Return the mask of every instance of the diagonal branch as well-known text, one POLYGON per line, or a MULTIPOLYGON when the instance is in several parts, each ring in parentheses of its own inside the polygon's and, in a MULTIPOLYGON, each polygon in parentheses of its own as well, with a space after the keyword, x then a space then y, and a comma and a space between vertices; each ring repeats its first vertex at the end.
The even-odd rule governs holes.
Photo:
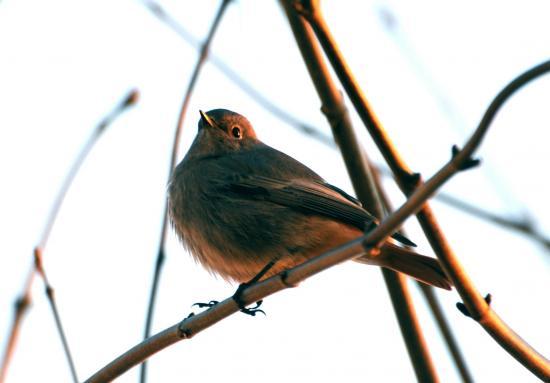
POLYGON ((43 254, 63 201, 71 185, 83 162, 98 139, 115 118, 128 108, 136 103, 138 98, 138 92, 133 89, 117 107, 106 116, 94 130, 73 163, 55 199, 42 234, 33 254, 33 261, 22 292, 16 300, 14 316, 0 370, 0 383, 5 381, 9 364, 15 349, 23 318, 31 303, 31 290, 36 274, 41 276, 45 285, 45 292, 48 299, 70 368, 73 381, 77 381, 76 371, 63 328, 55 299, 54 290, 47 279, 43 263, 43 254))
MULTIPOLYGON (((200 72, 206 61, 211 43, 225 11, 231 0, 222 0, 222 1, 206 38, 201 48, 200 53, 189 82, 180 111, 174 138, 170 163, 169 168, 169 179, 176 164, 180 138, 187 109, 195 86, 199 76, 200 72)), ((161 230, 159 245, 153 276, 152 285, 147 310, 144 334, 144 338, 149 337, 151 330, 156 299, 161 276, 162 268, 164 264, 165 256, 165 245, 168 228, 168 207, 166 203, 163 215, 164 218, 161 230)), ((145 382, 147 366, 144 362, 140 372, 140 382, 145 382)))
MULTIPOLYGON (((314 0, 295 3, 297 7, 312 26, 325 52, 356 109, 394 174, 399 185, 406 195, 411 195, 411 199, 420 197, 413 189, 421 187, 424 193, 433 193, 439 184, 458 171, 466 169, 477 164, 471 157, 482 141, 497 111, 514 92, 533 79, 550 71, 550 61, 542 63, 519 76, 504 88, 491 103, 476 130, 461 151, 454 147, 452 160, 428 181, 423 185, 419 175, 411 173, 372 110, 366 98, 360 89, 331 34, 321 12, 318 1, 314 0)), ((466 308, 472 318, 479 322, 494 339, 515 358, 533 373, 542 379, 550 379, 550 362, 533 349, 507 326, 489 306, 479 293, 452 250, 427 203, 418 212, 417 217, 433 249, 463 300, 466 308)))
MULTIPOLYGON (((462 156, 455 156, 438 172, 426 182, 418 187, 401 207, 382 221, 380 225, 365 235, 309 260, 293 268, 250 286, 242 291, 242 304, 249 305, 286 288, 294 287, 304 280, 329 268, 345 261, 350 260, 368 253, 375 257, 377 252, 376 248, 390 235, 395 232, 404 221, 411 215, 419 211, 434 192, 459 171, 468 160, 462 156)), ((108 364, 93 375, 85 382, 92 383, 110 381, 118 377, 131 368, 154 354, 171 345, 182 340, 191 338, 197 334, 240 310, 234 299, 229 297, 206 311, 198 314, 191 314, 180 322, 141 342, 108 364)), ((495 318, 497 316, 489 307, 487 312, 495 318)))

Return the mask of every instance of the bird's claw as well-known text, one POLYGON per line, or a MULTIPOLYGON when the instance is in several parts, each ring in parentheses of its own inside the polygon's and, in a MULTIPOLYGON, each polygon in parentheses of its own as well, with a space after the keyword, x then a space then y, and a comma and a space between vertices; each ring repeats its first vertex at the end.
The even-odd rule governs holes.
POLYGON ((266 314, 262 309, 258 309, 263 302, 263 300, 257 301, 255 306, 250 308, 246 307, 241 295, 246 288, 250 285, 250 282, 246 283, 241 283, 233 295, 232 298, 238 306, 241 312, 248 315, 254 316, 258 313, 266 314))
POLYGON ((257 308, 262 304, 263 301, 261 300, 255 303, 257 304, 253 307, 248 308, 239 306, 241 308, 240 311, 241 312, 248 315, 255 316, 256 316, 257 313, 261 313, 265 315, 267 314, 262 310, 257 308))
POLYGON ((219 301, 213 300, 210 301, 206 303, 202 302, 199 302, 195 303, 191 306, 197 306, 200 308, 206 308, 204 307, 210 308, 214 306, 219 303, 219 301))

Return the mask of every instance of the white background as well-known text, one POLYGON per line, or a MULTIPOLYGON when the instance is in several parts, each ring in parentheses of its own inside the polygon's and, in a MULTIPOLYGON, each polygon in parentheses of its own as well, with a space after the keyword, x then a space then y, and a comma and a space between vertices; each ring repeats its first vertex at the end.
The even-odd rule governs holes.
MULTIPOLYGON (((0 347, 4 348, 14 301, 22 288, 51 205, 70 164, 99 121, 133 87, 140 89, 140 103, 116 120, 90 153, 66 198, 44 254, 44 264, 53 286, 81 380, 141 340, 162 217, 171 143, 184 91, 197 58, 196 50, 156 18, 138 1, 26 1, 4 0, 0 2, 0 347)), ((412 168, 428 177, 449 158, 451 145, 464 143, 494 95, 516 75, 548 58, 550 42, 549 10, 545 2, 464 2, 326 1, 322 3, 328 22, 351 67, 399 150, 412 168), (390 30, 382 23, 381 12, 393 13, 395 24, 390 30)), ((415 379, 379 270, 350 263, 338 266, 264 302, 267 317, 233 316, 193 338, 166 349, 150 359, 149 382, 196 381, 358 381, 411 382, 415 379)), ((479 153, 484 166, 459 175, 444 187, 444 191, 506 216, 519 217, 528 213, 540 231, 550 236, 548 161, 550 80, 547 75, 521 91, 501 110, 479 153)), ((434 202, 433 207, 452 245, 482 294, 492 292, 494 308, 515 331, 543 354, 550 356, 549 251, 529 239, 434 202)), ((211 49, 277 104, 326 133, 331 133, 319 109, 320 105, 278 2, 243 0, 230 4, 211 49)), ((330 182, 352 192, 339 152, 304 136, 266 112, 211 65, 205 65, 186 117, 180 153, 184 153, 196 132, 198 109, 229 108, 249 117, 262 140, 306 163, 330 182)), ((33 287, 33 304, 25 320, 6 382, 71 381, 40 279, 33 287)), ((213 277, 190 259, 171 231, 154 324, 154 332, 174 324, 189 313, 193 302, 229 297, 236 287, 213 277)), ((532 382, 537 380, 505 352, 477 324, 461 315, 454 306, 459 299, 455 291, 438 293, 476 381, 532 382)), ((164 8, 198 39, 206 35, 218 6, 218 1, 163 1, 164 8)), ((442 382, 460 381, 417 287, 410 283, 423 327, 442 382)), ((433 255, 414 219, 408 220, 407 231, 423 253, 433 255)), ((380 163, 380 158, 348 101, 354 124, 371 157, 380 163)), ((404 199, 389 180, 387 185, 396 205, 404 199)), ((137 381, 137 367, 120 378, 121 383, 137 381)))

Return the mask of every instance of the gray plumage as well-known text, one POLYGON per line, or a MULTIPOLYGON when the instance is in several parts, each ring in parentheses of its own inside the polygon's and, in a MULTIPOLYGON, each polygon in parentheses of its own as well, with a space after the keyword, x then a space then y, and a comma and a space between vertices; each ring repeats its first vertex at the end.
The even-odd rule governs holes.
MULTIPOLYGON (((316 173, 291 157, 259 141, 251 125, 245 117, 225 109, 216 109, 202 114, 197 135, 187 154, 174 171, 169 186, 169 213, 176 232, 184 244, 198 261, 209 270, 228 280, 245 282, 252 278, 272 259, 278 260, 266 277, 288 268, 361 235, 366 224, 376 220, 355 199, 336 187, 328 184, 316 173)), ((388 241, 384 244, 380 255, 374 258, 360 257, 359 262, 374 264, 405 272, 424 282, 448 289, 451 285, 436 260, 410 251, 388 241)), ((396 239, 410 245, 410 240, 395 234, 396 239)))

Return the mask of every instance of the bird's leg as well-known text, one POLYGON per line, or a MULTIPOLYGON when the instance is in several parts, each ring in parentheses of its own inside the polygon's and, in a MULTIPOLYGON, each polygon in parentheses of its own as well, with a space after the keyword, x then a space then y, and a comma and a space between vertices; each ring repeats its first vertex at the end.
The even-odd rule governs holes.
MULTIPOLYGON (((233 295, 232 298, 237 304, 240 309, 240 311, 248 315, 255 316, 259 312, 265 314, 265 312, 259 308, 263 301, 262 300, 258 301, 254 307, 247 308, 244 303, 242 297, 243 291, 251 285, 257 282, 274 266, 278 259, 278 258, 271 261, 265 266, 260 270, 260 272, 251 279, 245 283, 241 283, 233 295)), ((197 306, 200 308, 210 308, 214 306, 220 301, 212 300, 206 303, 202 302, 195 303, 191 306, 197 306)), ((190 316, 195 314, 191 313, 190 316)))
POLYGON ((265 315, 265 312, 259 308, 264 300, 257 301, 255 306, 250 308, 246 308, 242 298, 242 294, 246 288, 255 283, 265 276, 268 271, 274 266, 278 259, 278 258, 271 261, 260 270, 260 272, 251 279, 245 283, 241 283, 233 295, 232 298, 237 304, 240 309, 240 311, 248 315, 255 316, 259 311, 265 315))

